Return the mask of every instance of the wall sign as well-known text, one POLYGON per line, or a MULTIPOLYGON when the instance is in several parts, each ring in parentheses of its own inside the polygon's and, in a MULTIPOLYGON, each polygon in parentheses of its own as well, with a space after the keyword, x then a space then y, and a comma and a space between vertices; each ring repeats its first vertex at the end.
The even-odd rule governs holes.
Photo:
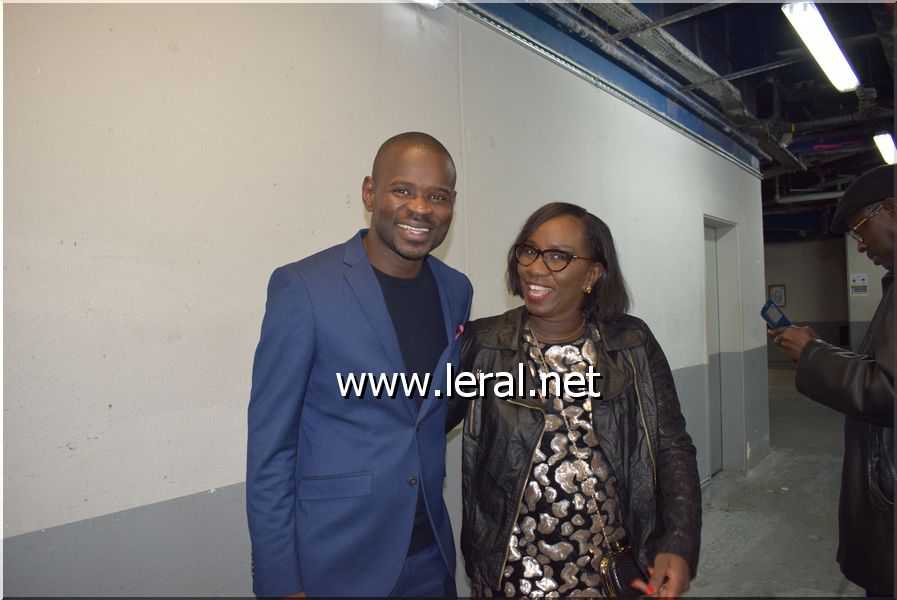
POLYGON ((850 296, 868 296, 868 273, 850 273, 850 296))

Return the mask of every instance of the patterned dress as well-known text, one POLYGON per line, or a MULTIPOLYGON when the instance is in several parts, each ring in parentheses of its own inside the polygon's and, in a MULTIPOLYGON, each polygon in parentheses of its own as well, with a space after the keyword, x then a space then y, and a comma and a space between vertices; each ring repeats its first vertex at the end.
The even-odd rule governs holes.
MULTIPOLYGON (((603 538, 605 531, 610 541, 617 541, 625 537, 616 500, 616 480, 599 448, 591 426, 591 398, 559 398, 556 382, 550 381, 547 395, 542 398, 546 425, 540 446, 534 454, 532 470, 509 542, 508 557, 502 576, 501 589, 490 589, 474 583, 474 595, 537 598, 571 596, 601 596, 601 580, 598 565, 606 549, 603 538)), ((589 324, 586 335, 573 343, 540 346, 548 369, 562 375, 571 372, 585 373, 590 365, 599 372, 595 343, 600 337, 595 327, 589 324)), ((527 328, 523 339, 533 381, 540 382, 544 370, 535 339, 527 328)))

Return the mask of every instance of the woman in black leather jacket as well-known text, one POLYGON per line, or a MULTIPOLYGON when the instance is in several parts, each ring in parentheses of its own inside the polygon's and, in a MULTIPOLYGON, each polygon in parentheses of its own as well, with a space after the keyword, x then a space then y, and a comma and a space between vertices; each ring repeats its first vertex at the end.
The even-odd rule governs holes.
POLYGON ((701 521, 701 496, 693 445, 685 427, 668 363, 654 336, 642 321, 626 314, 628 298, 610 231, 601 220, 578 206, 565 203, 546 204, 529 217, 509 253, 507 277, 511 292, 524 298, 524 305, 498 316, 473 321, 466 327, 461 367, 486 383, 475 398, 452 400, 448 427, 463 419, 463 519, 461 547, 475 595, 526 597, 606 594, 600 559, 620 544, 628 544, 637 562, 649 575, 632 582, 632 592, 674 598, 687 590, 697 568, 701 521))

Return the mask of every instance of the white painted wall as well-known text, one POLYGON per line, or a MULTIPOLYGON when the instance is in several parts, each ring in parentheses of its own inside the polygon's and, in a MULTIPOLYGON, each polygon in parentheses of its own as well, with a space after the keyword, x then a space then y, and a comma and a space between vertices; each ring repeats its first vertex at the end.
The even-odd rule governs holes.
POLYGON ((476 289, 474 316, 484 316, 516 305, 503 291, 503 262, 507 247, 528 213, 546 201, 580 202, 607 221, 613 230, 638 314, 652 326, 675 370, 704 364, 703 227, 705 215, 734 224, 740 276, 726 290, 740 317, 722 325, 738 332, 727 352, 748 352, 766 345, 757 313, 764 297, 759 181, 741 168, 449 8, 433 11, 410 5, 18 5, 5 6, 5 169, 4 536, 9 536, 234 483, 244 479, 245 419, 252 356, 262 315, 267 277, 273 268, 350 237, 366 221, 358 193, 378 144, 400 130, 426 130, 443 141, 456 158, 460 176, 455 225, 439 256, 469 274, 476 289))
POLYGON ((846 269, 846 280, 838 283, 843 283, 843 292, 847 297, 847 304, 850 323, 867 323, 871 321, 882 297, 881 280, 886 273, 886 269, 873 263, 866 255, 857 252, 857 242, 845 235, 846 269), (868 274, 869 284, 867 296, 851 296, 849 291, 850 279, 852 273, 868 274))
MULTIPOLYGON (((467 272, 476 283, 475 313, 479 316, 500 312, 518 303, 502 296, 506 251, 528 214, 547 201, 568 201, 581 204, 609 223, 634 300, 633 312, 646 320, 658 336, 674 368, 704 363, 704 345, 695 338, 703 333, 703 218, 705 214, 741 224, 745 279, 757 283, 741 291, 753 304, 762 303, 761 229, 758 179, 639 111, 507 40, 465 21, 461 51, 464 68, 465 105, 476 108, 465 113, 467 187, 476 192, 470 200, 469 221, 470 264, 467 272)), ((762 330, 750 333, 744 347, 722 349, 735 352, 763 344, 762 330)))
MULTIPOLYGON (((413 6, 205 5, 9 5, 5 11, 5 409, 5 536, 12 535, 242 481, 245 467, 245 417, 252 358, 264 307, 266 281, 275 267, 346 239, 366 223, 359 192, 379 143, 396 132, 421 129, 431 132, 460 155, 458 17, 452 10, 433 12, 413 6)), ((464 238, 449 243, 448 260, 463 267, 464 238)), ((463 225, 466 200, 462 193, 457 218, 463 225)))

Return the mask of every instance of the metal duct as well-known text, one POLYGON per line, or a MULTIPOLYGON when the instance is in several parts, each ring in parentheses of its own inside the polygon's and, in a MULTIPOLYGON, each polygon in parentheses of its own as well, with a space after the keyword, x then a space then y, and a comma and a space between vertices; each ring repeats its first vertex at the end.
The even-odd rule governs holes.
POLYGON ((624 47, 612 41, 608 33, 598 29, 594 24, 586 20, 580 12, 566 4, 538 3, 530 5, 552 18, 563 29, 578 38, 584 40, 597 49, 644 79, 670 97, 733 139, 763 160, 771 160, 771 156, 754 140, 744 134, 727 119, 712 107, 692 94, 688 94, 679 90, 678 85, 671 81, 668 76, 645 60, 635 55, 624 47))
MULTIPOLYGON (((577 10, 566 4, 540 3, 535 6, 558 22, 560 26, 585 39, 600 50, 660 87, 669 95, 690 108, 715 125, 705 114, 712 112, 718 120, 729 120, 758 137, 749 147, 765 160, 772 160, 789 170, 806 170, 806 166, 777 139, 779 132, 766 129, 743 103, 739 90, 664 30, 653 26, 655 22, 630 3, 583 4, 588 11, 622 32, 635 31, 630 38, 670 68, 693 83, 701 83, 701 91, 718 101, 724 112, 725 118, 698 97, 684 90, 664 73, 616 41, 615 37, 587 19, 577 10), (665 82, 662 88, 654 81, 659 78, 665 82)), ((743 144, 740 138, 732 133, 731 125, 722 130, 743 144)))
POLYGON ((634 5, 627 3, 586 3, 582 6, 617 30, 625 31, 646 28, 633 34, 630 39, 691 83, 707 82, 701 90, 717 101, 727 116, 738 122, 742 120, 757 120, 743 102, 740 91, 727 81, 718 79, 719 74, 674 37, 662 28, 647 28, 653 23, 652 19, 634 5))

